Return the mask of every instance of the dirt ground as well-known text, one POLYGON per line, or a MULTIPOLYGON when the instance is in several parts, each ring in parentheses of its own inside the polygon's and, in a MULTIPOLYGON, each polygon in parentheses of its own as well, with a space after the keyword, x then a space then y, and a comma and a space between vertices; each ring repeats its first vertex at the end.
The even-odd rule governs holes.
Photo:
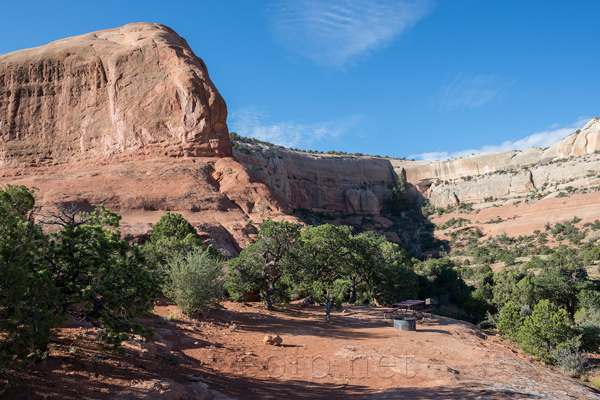
POLYGON ((135 398, 204 399, 224 398, 257 399, 305 398, 426 399, 494 399, 531 398, 558 399, 600 398, 599 392, 581 382, 532 362, 504 344, 500 338, 461 321, 440 317, 417 325, 417 332, 395 331, 390 320, 384 320, 381 308, 354 306, 334 313, 331 325, 324 320, 324 307, 291 305, 287 310, 267 311, 258 303, 222 303, 222 308, 199 318, 189 318, 180 314, 173 305, 155 306, 154 315, 144 318, 156 331, 153 343, 127 343, 125 356, 99 352, 93 341, 95 330, 81 326, 72 321, 61 331, 48 358, 34 368, 22 387, 2 397, 15 400, 54 399, 131 399, 135 398), (278 335, 284 340, 281 346, 265 345, 262 340, 266 334, 278 335), (161 392, 163 397, 145 397, 149 392, 161 392))

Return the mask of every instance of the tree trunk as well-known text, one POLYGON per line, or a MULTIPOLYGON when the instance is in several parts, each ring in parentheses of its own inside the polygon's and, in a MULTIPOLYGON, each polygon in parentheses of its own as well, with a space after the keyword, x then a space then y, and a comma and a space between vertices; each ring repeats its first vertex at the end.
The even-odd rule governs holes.
POLYGON ((273 310, 272 302, 270 293, 268 289, 263 289, 262 291, 261 289, 263 300, 265 301, 268 310, 273 310))
POLYGON ((353 278, 351 278, 350 281, 350 289, 348 302, 351 304, 357 303, 356 302, 356 280, 353 278))
POLYGON ((326 318, 327 322, 331 322, 330 312, 331 308, 331 299, 329 289, 327 292, 326 311, 326 318))

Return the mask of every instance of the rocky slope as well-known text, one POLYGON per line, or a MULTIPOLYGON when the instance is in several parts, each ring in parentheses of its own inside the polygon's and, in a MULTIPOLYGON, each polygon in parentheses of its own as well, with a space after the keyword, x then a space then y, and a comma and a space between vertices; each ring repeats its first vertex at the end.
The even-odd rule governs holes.
POLYGON ((31 375, 23 387, 11 393, 11 399, 22 400, 57 398, 68 400, 135 399, 269 399, 273 398, 328 399, 471 399, 475 400, 542 399, 600 399, 599 393, 591 386, 527 359, 502 338, 482 331, 469 323, 441 317, 417 325, 417 331, 409 332, 395 330, 390 321, 382 318, 383 308, 352 306, 333 312, 333 325, 323 320, 323 306, 291 306, 284 312, 267 311, 257 303, 221 303, 222 307, 199 318, 191 318, 181 314, 173 305, 155 306, 153 318, 144 318, 144 323, 155 326, 155 334, 153 343, 126 342, 126 354, 99 354, 93 339, 97 330, 90 327, 69 326, 64 329, 46 361, 33 366, 31 375), (277 334, 284 340, 281 346, 266 345, 263 340, 267 334, 277 334), (75 354, 69 351, 73 347, 78 348, 75 354), (168 361, 178 359, 178 364, 168 361))

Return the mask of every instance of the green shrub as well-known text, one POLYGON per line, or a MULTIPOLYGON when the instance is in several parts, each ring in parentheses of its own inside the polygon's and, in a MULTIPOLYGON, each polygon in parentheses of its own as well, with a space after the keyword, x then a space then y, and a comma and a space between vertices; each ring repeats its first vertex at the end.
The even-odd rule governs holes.
POLYGON ((561 344, 553 351, 552 355, 556 365, 558 365, 564 373, 572 377, 581 376, 588 368, 588 360, 585 356, 579 349, 581 344, 576 340, 570 342, 561 344))
POLYGON ((45 357, 54 330, 68 313, 101 329, 100 338, 114 349, 121 349, 121 342, 128 339, 131 332, 149 336, 152 332, 131 320, 148 310, 156 296, 158 288, 155 277, 145 268, 143 255, 139 247, 130 247, 121 238, 118 229, 120 216, 101 206, 92 213, 85 213, 66 207, 49 210, 43 224, 51 224, 59 227, 46 235, 29 215, 35 203, 31 191, 23 186, 8 186, 0 192, 0 373, 10 384, 12 371, 25 370, 35 360, 45 357))
POLYGON ((482 288, 478 288, 471 292, 470 293, 468 299, 465 300, 462 305, 463 309, 477 321, 482 320, 491 309, 492 307, 489 301, 486 297, 482 288))
POLYGON ((587 309, 600 309, 600 292, 594 290, 584 289, 579 292, 577 296, 577 308, 580 309, 586 308, 587 309))
POLYGON ((165 294, 174 300, 180 309, 187 314, 200 313, 219 301, 223 294, 225 280, 221 260, 204 249, 198 248, 184 254, 180 252, 167 262, 167 279, 164 286, 165 294))
POLYGON ((523 325, 524 319, 522 315, 521 308, 519 305, 512 302, 509 302, 504 305, 500 311, 497 321, 497 328, 502 332, 512 339, 516 339, 518 333, 523 325))
POLYGON ((533 355, 540 360, 548 362, 555 362, 553 352, 559 345, 570 342, 574 337, 576 333, 571 327, 573 322, 570 316, 564 308, 558 308, 552 304, 549 300, 541 300, 535 307, 532 315, 526 318, 518 332, 517 337, 522 349, 526 352, 533 355))
POLYGON ((67 209, 60 209, 49 222, 61 227, 60 231, 49 234, 50 243, 49 254, 51 261, 50 269, 54 283, 61 291, 63 311, 103 328, 101 338, 115 349, 119 349, 121 341, 129 339, 127 333, 137 333, 150 337, 152 330, 131 322, 135 318, 150 308, 158 292, 158 285, 154 276, 146 269, 141 249, 135 245, 132 249, 121 237, 118 229, 120 216, 100 206, 92 213, 75 212, 67 209))
POLYGON ((581 335, 582 348, 587 351, 592 352, 598 352, 600 345, 600 309, 596 308, 582 308, 575 315, 575 320, 577 328, 581 335))
POLYGON ((498 325, 498 320, 499 314, 493 314, 489 311, 488 310, 484 318, 478 325, 481 329, 497 329, 498 325))
MULTIPOLYGON (((144 244, 144 251, 146 258, 146 263, 151 270, 163 281, 168 272, 165 267, 167 261, 177 254, 189 252, 196 248, 206 249, 206 248, 196 230, 181 214, 168 212, 160 217, 160 219, 153 227, 153 232, 149 241, 144 244)), ((217 257, 218 253, 212 246, 208 246, 209 251, 213 256, 217 257)))

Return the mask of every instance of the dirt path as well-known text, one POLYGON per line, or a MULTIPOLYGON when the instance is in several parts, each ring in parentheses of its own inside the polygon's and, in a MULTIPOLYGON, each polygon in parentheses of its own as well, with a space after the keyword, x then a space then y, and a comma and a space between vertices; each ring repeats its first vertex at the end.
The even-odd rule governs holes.
POLYGON ((333 325, 323 320, 323 307, 311 306, 303 308, 292 306, 287 311, 269 312, 257 304, 223 303, 223 309, 211 312, 202 319, 192 319, 179 315, 174 306, 157 306, 154 313, 163 318, 148 318, 156 327, 155 342, 141 346, 129 343, 126 356, 101 357, 87 338, 92 332, 74 327, 66 329, 48 360, 35 368, 31 379, 9 398, 24 399, 104 399, 133 386, 155 379, 170 379, 185 390, 200 383, 204 391, 192 398, 218 398, 219 394, 242 399, 281 399, 348 398, 387 399, 399 398, 494 399, 532 398, 555 399, 600 399, 598 392, 573 379, 531 362, 499 343, 498 338, 484 334, 471 324, 442 317, 418 325, 416 333, 393 330, 391 321, 382 319, 382 309, 366 307, 349 307, 333 316, 333 325), (277 334, 284 340, 282 346, 265 345, 262 341, 265 334, 277 334), (77 353, 69 354, 68 347, 77 347, 77 353), (201 382, 190 382, 188 376, 201 382))

